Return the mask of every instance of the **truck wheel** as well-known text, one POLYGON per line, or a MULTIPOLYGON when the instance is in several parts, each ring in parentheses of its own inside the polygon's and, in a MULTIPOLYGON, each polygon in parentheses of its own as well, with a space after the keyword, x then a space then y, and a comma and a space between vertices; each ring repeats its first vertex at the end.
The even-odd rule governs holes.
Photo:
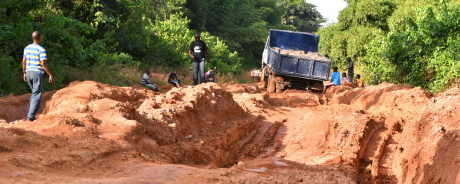
POLYGON ((263 69, 262 72, 261 80, 262 84, 262 88, 267 88, 268 83, 266 79, 265 73, 265 69, 263 69))
POLYGON ((270 75, 269 78, 268 87, 267 89, 268 93, 272 93, 275 92, 276 87, 275 78, 270 75))

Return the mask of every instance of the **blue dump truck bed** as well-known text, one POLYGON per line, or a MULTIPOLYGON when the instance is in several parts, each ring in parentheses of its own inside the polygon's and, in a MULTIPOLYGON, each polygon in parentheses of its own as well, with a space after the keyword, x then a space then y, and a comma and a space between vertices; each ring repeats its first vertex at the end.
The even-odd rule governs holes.
POLYGON ((319 35, 309 33, 278 30, 270 30, 270 34, 265 47, 262 64, 266 71, 270 71, 263 74, 267 76, 272 75, 275 77, 283 77, 283 81, 277 80, 278 83, 282 82, 281 87, 288 86, 288 87, 292 86, 309 87, 314 86, 318 89, 320 84, 322 89, 322 81, 328 81, 331 65, 331 61, 318 53, 319 35), (294 52, 300 52, 304 54, 298 54, 286 53, 287 50, 294 52), (290 80, 289 84, 285 81, 290 80), (298 80, 300 79, 306 79, 304 80, 298 80))

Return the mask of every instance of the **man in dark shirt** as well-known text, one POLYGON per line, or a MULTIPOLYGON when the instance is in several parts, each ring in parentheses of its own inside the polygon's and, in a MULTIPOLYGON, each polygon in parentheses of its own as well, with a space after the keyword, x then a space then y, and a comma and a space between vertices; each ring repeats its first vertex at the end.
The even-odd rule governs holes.
POLYGON ((347 57, 347 60, 349 63, 348 67, 346 68, 348 71, 348 77, 349 81, 353 81, 354 71, 354 64, 350 57, 347 57))
POLYGON ((189 55, 192 59, 193 63, 193 84, 194 86, 198 84, 198 69, 200 72, 200 84, 204 83, 205 77, 205 55, 206 53, 208 63, 210 62, 209 58, 208 47, 207 47, 205 42, 200 40, 200 33, 198 32, 194 34, 195 38, 195 41, 192 41, 189 48, 189 55))

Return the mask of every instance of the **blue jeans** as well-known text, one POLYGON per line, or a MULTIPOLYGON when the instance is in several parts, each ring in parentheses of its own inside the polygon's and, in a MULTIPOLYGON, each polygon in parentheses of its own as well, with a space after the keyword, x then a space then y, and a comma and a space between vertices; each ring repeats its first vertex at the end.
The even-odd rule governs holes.
POLYGON ((41 103, 41 99, 43 87, 43 75, 41 75, 35 72, 31 71, 30 71, 26 73, 26 78, 32 93, 30 101, 30 106, 29 111, 27 116, 32 119, 35 119, 35 117, 40 107, 41 103))
POLYGON ((205 79, 205 61, 203 60, 199 62, 193 62, 193 84, 194 86, 198 84, 198 69, 200 72, 200 84, 203 83, 204 83, 205 79))

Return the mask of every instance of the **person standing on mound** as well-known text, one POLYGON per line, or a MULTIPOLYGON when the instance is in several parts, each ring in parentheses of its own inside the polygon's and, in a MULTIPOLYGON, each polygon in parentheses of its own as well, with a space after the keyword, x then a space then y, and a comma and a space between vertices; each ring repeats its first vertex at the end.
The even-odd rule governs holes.
POLYGON ((205 53, 206 55, 208 64, 210 62, 208 48, 205 42, 200 40, 200 34, 201 33, 197 32, 194 34, 195 40, 196 41, 192 41, 189 47, 189 55, 191 58, 193 62, 193 86, 198 85, 198 69, 200 72, 200 84, 205 82, 205 53))
POLYGON ((348 79, 349 81, 353 81, 354 71, 354 64, 351 58, 349 57, 346 58, 346 59, 349 63, 348 67, 346 68, 348 71, 348 79))
POLYGON ((38 31, 34 31, 32 34, 33 43, 27 46, 24 50, 22 66, 23 70, 23 77, 24 81, 28 83, 32 93, 30 101, 30 105, 29 110, 27 117, 27 121, 34 121, 41 104, 41 99, 43 87, 43 79, 44 71, 48 72, 49 78, 49 83, 53 84, 54 80, 53 76, 50 71, 46 62, 47 58, 46 51, 43 47, 39 45, 42 40, 41 33, 38 31))
POLYGON ((341 85, 340 74, 340 72, 338 72, 338 67, 334 67, 333 70, 332 76, 331 77, 331 81, 325 84, 324 85, 322 94, 324 94, 327 87, 337 85, 341 85))

